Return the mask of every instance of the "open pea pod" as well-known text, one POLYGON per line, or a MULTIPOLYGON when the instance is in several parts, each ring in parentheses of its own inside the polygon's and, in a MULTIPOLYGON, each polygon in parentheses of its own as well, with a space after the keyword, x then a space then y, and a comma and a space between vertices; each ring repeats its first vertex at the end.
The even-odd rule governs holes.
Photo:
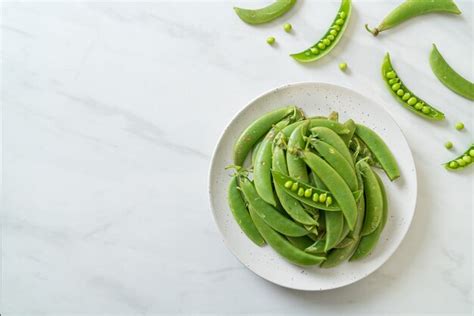
POLYGON ((474 144, 471 144, 471 145, 463 154, 452 160, 444 164, 444 165, 447 170, 453 171, 462 169, 468 166, 472 165, 472 164, 474 160, 474 144))

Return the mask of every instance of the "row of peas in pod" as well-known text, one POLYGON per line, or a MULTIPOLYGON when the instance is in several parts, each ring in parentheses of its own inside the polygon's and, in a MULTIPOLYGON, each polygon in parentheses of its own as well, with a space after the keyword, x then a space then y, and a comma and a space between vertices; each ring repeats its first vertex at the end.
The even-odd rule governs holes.
POLYGON ((396 160, 382 138, 369 128, 350 119, 344 122, 339 122, 338 114, 334 112, 327 116, 307 117, 298 107, 288 106, 267 113, 256 120, 247 127, 236 141, 234 147, 234 164, 230 166, 235 170, 228 187, 228 202, 234 218, 247 237, 260 247, 267 244, 288 261, 298 265, 318 265, 323 268, 334 267, 346 261, 359 260, 369 255, 377 245, 388 216, 388 203, 384 185, 374 167, 381 168, 392 182, 400 176, 396 160))

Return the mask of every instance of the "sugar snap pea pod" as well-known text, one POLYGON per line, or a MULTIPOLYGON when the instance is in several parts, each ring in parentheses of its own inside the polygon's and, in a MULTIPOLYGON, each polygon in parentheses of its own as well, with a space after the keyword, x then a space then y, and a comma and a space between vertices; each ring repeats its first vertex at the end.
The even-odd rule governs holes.
POLYGON ((240 186, 245 198, 248 203, 263 220, 270 226, 277 231, 287 236, 297 237, 307 235, 308 233, 305 228, 289 219, 276 210, 274 207, 262 200, 255 189, 253 184, 247 179, 243 178, 240 186))
POLYGON ((229 184, 228 191, 228 202, 232 213, 236 221, 242 230, 247 236, 251 240, 258 246, 262 246, 266 243, 255 226, 252 220, 248 211, 244 200, 238 188, 238 176, 233 176, 229 184))
POLYGON ((342 233, 344 222, 344 217, 342 212, 328 212, 325 214, 326 224, 326 239, 324 251, 327 252, 338 244, 340 237, 342 233))
POLYGON ((433 72, 436 76, 443 84, 454 92, 470 100, 474 100, 474 83, 467 80, 460 75, 453 69, 450 66, 443 57, 438 50, 434 43, 432 49, 430 56, 430 62, 431 68, 433 72))
POLYGON ((366 23, 365 28, 375 36, 384 31, 392 28, 411 18, 435 12, 457 14, 461 14, 461 12, 452 0, 407 0, 401 4, 389 13, 380 24, 379 26, 371 30, 366 23))
POLYGON ((383 183, 378 175, 374 173, 381 190, 383 198, 383 211, 382 220, 380 224, 375 231, 368 235, 364 236, 361 238, 356 250, 350 259, 350 261, 353 261, 361 259, 365 257, 373 251, 379 240, 382 232, 385 226, 388 216, 388 205, 387 196, 384 188, 383 183))
POLYGON ((402 81, 398 76, 392 65, 388 52, 383 59, 382 68, 382 76, 390 93, 394 96, 397 101, 403 105, 403 107, 424 118, 437 121, 444 120, 445 117, 443 113, 432 106, 417 96, 410 90, 406 87, 402 81))
POLYGON ((233 154, 234 164, 240 166, 242 165, 251 149, 258 141, 260 139, 267 134, 270 129, 277 123, 286 117, 295 112, 295 106, 287 106, 270 112, 263 115, 248 126, 242 133, 234 145, 233 154))
POLYGON ((379 135, 369 128, 361 124, 357 124, 356 134, 364 143, 368 147, 375 157, 377 161, 381 166, 391 181, 392 181, 400 177, 400 173, 397 162, 395 158, 390 150, 383 140, 379 135))
MULTIPOLYGON (((316 225, 317 223, 305 210, 297 199, 286 193, 281 187, 276 184, 276 179, 272 178, 275 183, 275 190, 278 198, 283 207, 288 214, 296 221, 303 224, 310 225, 316 225)), ((275 146, 273 150, 272 169, 286 175, 287 171, 286 160, 284 150, 279 146, 275 146)))
POLYGON ((281 16, 287 12, 293 7, 297 0, 276 0, 275 2, 265 7, 258 9, 247 9, 236 7, 234 9, 239 18, 245 22, 249 24, 261 24, 269 22, 281 16))
POLYGON ((325 253, 325 249, 326 239, 324 238, 321 239, 316 241, 311 245, 303 250, 305 251, 305 252, 313 254, 321 254, 325 253))
POLYGON ((321 58, 326 55, 335 47, 342 37, 345 30, 349 22, 350 17, 351 13, 351 0, 342 0, 340 7, 336 16, 330 27, 321 39, 309 48, 301 52, 289 55, 299 62, 310 62, 315 61, 321 58))
POLYGON ((338 249, 347 247, 355 243, 355 240, 351 237, 345 237, 341 242, 337 244, 334 248, 336 248, 338 249))
POLYGON ((354 166, 352 162, 348 162, 334 147, 317 139, 311 142, 311 144, 324 159, 338 172, 345 181, 351 190, 352 191, 356 191, 358 187, 357 179, 354 166))
POLYGON ((326 190, 327 192, 327 188, 319 177, 313 172, 310 173, 310 174, 313 181, 316 187, 322 190, 326 190))
POLYGON ((254 169, 254 182, 257 192, 264 201, 274 206, 276 206, 272 183, 271 169, 272 163, 272 147, 274 139, 277 134, 283 128, 285 127, 290 123, 286 118, 275 125, 268 133, 263 140, 261 145, 259 148, 255 162, 254 169))
MULTIPOLYGON (((337 243, 335 244, 337 245, 341 244, 346 237, 347 239, 347 237, 350 232, 350 230, 348 225, 344 220, 344 223, 342 231, 339 239, 337 243)), ((342 248, 344 247, 340 247, 338 248, 342 248)), ((336 246, 335 248, 337 248, 336 246)))
POLYGON ((383 200, 382 190, 377 179, 375 174, 372 170, 370 166, 364 161, 357 162, 357 166, 361 172, 364 184, 364 189, 366 205, 366 210, 364 223, 361 234, 363 236, 368 235, 375 231, 380 224, 382 220, 384 203, 383 200))
POLYGON ((349 142, 352 138, 354 134, 356 127, 356 126, 355 122, 351 119, 349 119, 343 124, 349 131, 349 133, 340 135, 341 139, 343 140, 347 147, 349 147, 349 142))
POLYGON ((299 249, 304 251, 307 247, 311 246, 314 242, 312 239, 306 236, 301 236, 303 237, 287 237, 288 241, 295 247, 299 249))
POLYGON ((295 128, 290 137, 288 142, 287 159, 288 174, 299 181, 306 183, 310 182, 309 181, 307 169, 305 162, 299 157, 296 151, 298 149, 304 149, 305 145, 304 135, 306 134, 307 128, 309 122, 306 122, 301 125, 295 128))
POLYGON ((286 138, 290 137, 295 128, 309 121, 308 126, 309 129, 320 126, 320 127, 324 127, 328 128, 332 130, 336 133, 340 135, 348 134, 350 132, 348 128, 342 124, 338 122, 329 120, 327 118, 317 117, 312 117, 314 118, 309 118, 303 121, 298 121, 286 127, 282 132, 286 138))
POLYGON ((250 214, 256 226, 260 233, 268 244, 281 256, 287 260, 295 264, 300 265, 315 265, 319 264, 325 260, 325 257, 318 256, 312 255, 301 250, 292 245, 288 240, 270 227, 257 213, 253 207, 250 207, 250 214))
POLYGON ((263 141, 260 141, 256 143, 252 150, 252 167, 256 166, 255 165, 256 158, 257 156, 258 150, 262 142, 263 141))
POLYGON ((472 164, 474 160, 474 144, 471 144, 469 148, 461 155, 454 159, 445 163, 444 165, 447 170, 453 171, 462 169, 472 165, 472 164))
POLYGON ((353 195, 353 194, 343 179, 329 164, 312 152, 304 150, 306 151, 302 151, 302 156, 307 165, 311 168, 328 188, 341 209, 348 224, 350 229, 353 231, 357 216, 357 207, 356 200, 353 195))
POLYGON ((349 164, 350 162, 352 169, 354 166, 352 156, 349 150, 342 139, 332 130, 325 127, 315 127, 311 129, 312 134, 319 139, 332 146, 337 151, 346 159, 349 164))

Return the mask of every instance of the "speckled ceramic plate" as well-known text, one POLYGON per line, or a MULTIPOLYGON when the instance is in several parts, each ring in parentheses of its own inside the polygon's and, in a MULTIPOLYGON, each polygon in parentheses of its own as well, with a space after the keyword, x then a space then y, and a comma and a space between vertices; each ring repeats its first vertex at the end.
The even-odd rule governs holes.
POLYGON ((214 153, 210 168, 209 184, 210 202, 214 217, 226 245, 237 258, 247 267, 261 277, 276 284, 293 289, 320 291, 344 286, 360 280, 376 270, 393 254, 406 234, 414 214, 417 192, 417 182, 415 166, 410 149, 402 132, 394 120, 381 105, 366 97, 344 87, 323 83, 308 83, 291 84, 270 91, 253 100, 233 118, 221 136, 214 153), (234 142, 245 128, 253 121, 261 115, 276 108, 292 104, 302 108, 307 116, 326 115, 333 111, 339 111, 341 121, 351 118, 372 128, 381 136, 393 151, 399 164, 402 177, 391 183, 383 173, 379 172, 385 184, 389 201, 389 214, 388 221, 375 251, 363 260, 355 262, 347 262, 333 269, 322 269, 316 266, 310 267, 300 267, 287 262, 268 246, 260 248, 252 243, 243 233, 234 220, 226 200, 226 192, 231 172, 223 169, 232 162, 232 150, 234 142))

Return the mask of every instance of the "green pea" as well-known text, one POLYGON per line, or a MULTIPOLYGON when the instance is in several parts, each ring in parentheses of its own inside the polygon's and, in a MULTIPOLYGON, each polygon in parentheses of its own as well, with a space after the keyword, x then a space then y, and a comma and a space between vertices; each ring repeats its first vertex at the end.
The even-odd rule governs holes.
POLYGON ((398 96, 402 96, 404 93, 405 92, 401 89, 398 89, 396 93, 397 93, 398 96))
POLYGON ((447 149, 451 149, 453 147, 453 143, 450 141, 449 141, 445 143, 445 148, 447 149))
POLYGON ((332 197, 330 196, 328 196, 326 200, 326 203, 328 206, 332 204, 332 197))
POLYGON ((330 36, 331 35, 335 36, 339 33, 335 30, 330 30, 329 34, 330 32, 330 36))
POLYGON ((430 113, 430 111, 431 111, 429 106, 423 106, 422 108, 422 112, 426 114, 430 113))
POLYGON ((321 194, 320 194, 319 198, 319 202, 323 203, 325 202, 327 198, 327 194, 325 193, 321 194))
POLYGON ((462 157, 463 161, 467 162, 465 163, 470 163, 472 162, 472 158, 470 156, 466 155, 462 157))
POLYGON ((411 94, 407 92, 408 93, 406 93, 402 96, 402 100, 404 101, 408 100, 411 96, 411 94))
POLYGON ((305 52, 306 57, 307 56, 310 56, 311 55, 311 51, 309 51, 305 52))
POLYGON ((321 41, 327 46, 329 46, 331 42, 328 38, 325 38, 321 41))
POLYGON ((335 23, 336 25, 340 25, 339 26, 344 24, 344 20, 342 19, 337 19, 335 23))
POLYGON ((393 85, 393 84, 398 82, 400 80, 397 78, 393 78, 391 79, 387 82, 391 85, 393 85))
POLYGON ((304 196, 308 198, 312 196, 312 190, 313 189, 309 188, 305 190, 304 195, 304 196))
POLYGON ((312 199, 314 202, 318 202, 319 201, 319 197, 318 193, 315 192, 313 195, 312 199))
POLYGON ((458 159, 455 161, 457 162, 459 166, 463 167, 467 164, 466 163, 462 158, 458 159))
POLYGON ((455 161, 453 161, 449 163, 449 167, 454 169, 458 167, 458 163, 455 161))
POLYGON ((474 157, 474 149, 472 149, 469 151, 469 155, 472 157, 474 157))
POLYGON ((311 53, 316 54, 320 53, 319 52, 318 48, 314 47, 313 47, 309 50, 311 50, 311 53))
POLYGON ((464 124, 461 122, 457 122, 459 123, 456 123, 455 127, 457 130, 461 130, 464 129, 464 124))
POLYGON ((304 196, 305 192, 304 188, 299 188, 298 190, 298 194, 297 192, 298 196, 302 197, 300 196, 304 196))
POLYGON ((415 105, 417 103, 417 99, 414 97, 412 97, 408 99, 407 104, 410 105, 415 105))
POLYGON ((292 29, 292 25, 288 23, 285 23, 283 27, 285 31, 286 32, 290 32, 292 29))
POLYGON ((297 191, 298 189, 298 183, 294 183, 291 188, 291 191, 297 191))
POLYGON ((344 63, 340 63, 339 66, 340 70, 345 71, 347 68, 347 63, 343 62, 344 63))
POLYGON ((394 71, 390 71, 386 73, 386 77, 389 79, 392 79, 396 77, 396 73, 394 71))
POLYGON ((292 187, 293 183, 294 182, 290 180, 288 181, 284 184, 285 188, 290 189, 292 187))
POLYGON ((323 43, 321 42, 316 45, 322 50, 326 48, 326 45, 323 43))
POLYGON ((346 13, 343 11, 342 10, 339 14, 340 18, 344 19, 346 17, 346 13))
POLYGON ((342 30, 340 29, 342 28, 338 25, 333 25, 332 28, 338 31, 342 30))
POLYGON ((392 85, 392 90, 394 91, 398 91, 396 90, 400 89, 401 86, 400 83, 396 83, 392 85))
POLYGON ((416 110, 422 110, 423 106, 424 105, 420 102, 419 102, 417 103, 416 103, 414 107, 415 107, 416 110))

